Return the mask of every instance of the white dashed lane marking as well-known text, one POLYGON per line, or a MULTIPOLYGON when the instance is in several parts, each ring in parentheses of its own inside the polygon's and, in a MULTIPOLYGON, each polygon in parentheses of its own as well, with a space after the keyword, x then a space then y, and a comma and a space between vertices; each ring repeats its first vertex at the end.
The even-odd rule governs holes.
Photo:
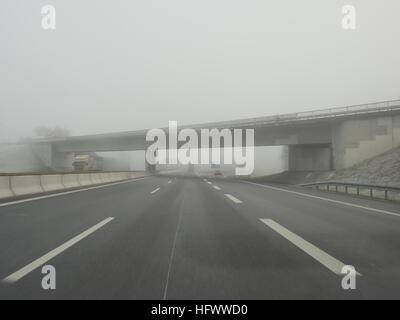
POLYGON ((4 282, 11 283, 15 282, 53 258, 69 248, 103 226, 115 218, 113 217, 109 217, 78 235, 56 248, 39 258, 30 263, 24 267, 13 273, 1 281, 4 282))
POLYGON ((233 196, 229 194, 225 194, 226 197, 235 203, 239 204, 243 202, 242 201, 233 196))
MULTIPOLYGON (((319 262, 337 275, 341 275, 342 269, 346 264, 328 254, 312 244, 302 238, 271 219, 260 219, 262 222, 302 250, 319 262)), ((360 276, 362 274, 356 273, 360 276)))
POLYGON ((150 193, 153 194, 160 190, 160 187, 157 188, 150 193))

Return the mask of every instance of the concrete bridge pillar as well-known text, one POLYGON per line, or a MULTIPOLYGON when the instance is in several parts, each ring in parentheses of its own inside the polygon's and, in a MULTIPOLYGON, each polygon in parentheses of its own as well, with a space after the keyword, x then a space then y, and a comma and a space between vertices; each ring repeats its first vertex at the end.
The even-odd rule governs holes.
POLYGON ((64 172, 68 171, 72 171, 72 165, 74 153, 70 152, 59 152, 55 149, 53 145, 49 143, 45 143, 41 144, 35 144, 31 145, 31 149, 34 156, 39 159, 42 164, 44 169, 55 171, 60 171, 64 172))
POLYGON ((400 115, 386 116, 345 120, 335 125, 332 134, 332 142, 334 153, 334 169, 346 168, 400 146, 400 115))

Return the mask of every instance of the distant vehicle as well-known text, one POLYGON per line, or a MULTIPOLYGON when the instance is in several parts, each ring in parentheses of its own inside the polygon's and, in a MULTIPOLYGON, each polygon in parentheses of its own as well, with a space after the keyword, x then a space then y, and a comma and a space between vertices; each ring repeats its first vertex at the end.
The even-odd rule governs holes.
POLYGON ((220 170, 216 170, 214 173, 214 176, 223 176, 221 171, 220 170))
POLYGON ((89 155, 78 155, 74 157, 73 163, 73 167, 74 171, 78 172, 82 172, 95 171, 102 170, 101 157, 89 155))
POLYGON ((91 164, 91 159, 89 155, 79 155, 74 157, 73 164, 74 171, 81 172, 88 172, 91 164))

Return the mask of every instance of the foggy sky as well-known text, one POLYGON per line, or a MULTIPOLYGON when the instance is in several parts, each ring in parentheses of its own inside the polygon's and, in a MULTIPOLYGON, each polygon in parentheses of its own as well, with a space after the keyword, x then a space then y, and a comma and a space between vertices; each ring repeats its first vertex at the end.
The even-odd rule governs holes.
POLYGON ((237 119, 400 98, 400 0, 354 0, 350 2, 331 0, 256 0, 87 0, 83 1, 73 0, 1 0, 0 8, 0 141, 12 141, 21 136, 30 136, 34 128, 40 125, 69 127, 73 135, 165 127, 170 119, 182 124, 237 119), (345 32, 341 27, 341 9, 346 3, 357 7, 357 30, 345 32), (44 31, 41 27, 41 7, 46 4, 53 4, 57 11, 57 31, 44 31))

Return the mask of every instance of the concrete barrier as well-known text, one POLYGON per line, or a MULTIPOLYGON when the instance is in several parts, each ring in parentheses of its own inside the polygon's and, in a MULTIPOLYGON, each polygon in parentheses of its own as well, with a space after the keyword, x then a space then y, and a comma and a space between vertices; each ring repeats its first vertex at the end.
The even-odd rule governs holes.
POLYGON ((147 174, 143 172, 133 172, 135 173, 131 173, 133 174, 133 178, 138 178, 145 177, 147 174))
POLYGON ((106 173, 99 173, 101 183, 107 183, 108 181, 106 179, 106 173))
POLYGON ((40 181, 40 175, 27 175, 23 176, 12 176, 10 177, 11 181, 11 188, 14 194, 16 195, 20 195, 36 193, 43 192, 40 181))
POLYGON ((112 173, 110 174, 111 176, 112 181, 118 181, 119 179, 118 173, 112 173))
POLYGON ((103 173, 102 176, 103 174, 103 178, 104 182, 108 183, 113 181, 111 175, 111 173, 103 173))
POLYGON ((90 174, 84 173, 80 173, 82 174, 78 174, 78 179, 79 183, 81 186, 85 186, 93 184, 91 180, 90 174))
POLYGON ((63 174, 62 177, 62 181, 63 185, 67 188, 70 188, 79 187, 80 185, 78 178, 78 174, 63 174))
POLYGON ((106 178, 105 173, 99 173, 99 177, 100 183, 106 183, 107 182, 105 178, 105 176, 106 178))
POLYGON ((64 185, 62 183, 62 175, 58 174, 53 174, 55 175, 41 175, 40 178, 40 182, 42 187, 44 191, 51 191, 64 189, 64 185))
POLYGON ((4 198, 11 197, 14 195, 11 189, 10 181, 10 177, 8 176, 0 176, 0 198, 4 198))
POLYGON ((119 173, 114 173, 112 174, 113 180, 114 181, 119 181, 120 179, 119 173))
POLYGON ((95 184, 109 183, 129 179, 146 176, 146 173, 136 172, 101 172, 99 173, 76 173, 58 174, 36 175, 6 176, 0 176, 0 198, 4 198, 21 195, 39 193, 43 192, 83 186, 89 186, 95 184))
POLYGON ((110 182, 109 175, 108 173, 103 173, 103 180, 105 183, 109 183, 110 182))
POLYGON ((138 178, 145 176, 145 174, 140 172, 130 172, 129 174, 131 179, 138 178))
POLYGON ((98 176, 100 183, 104 183, 108 181, 105 180, 105 174, 103 173, 99 173, 98 176))
POLYGON ((100 173, 91 173, 89 174, 92 182, 92 184, 101 184, 102 182, 100 177, 100 173))

